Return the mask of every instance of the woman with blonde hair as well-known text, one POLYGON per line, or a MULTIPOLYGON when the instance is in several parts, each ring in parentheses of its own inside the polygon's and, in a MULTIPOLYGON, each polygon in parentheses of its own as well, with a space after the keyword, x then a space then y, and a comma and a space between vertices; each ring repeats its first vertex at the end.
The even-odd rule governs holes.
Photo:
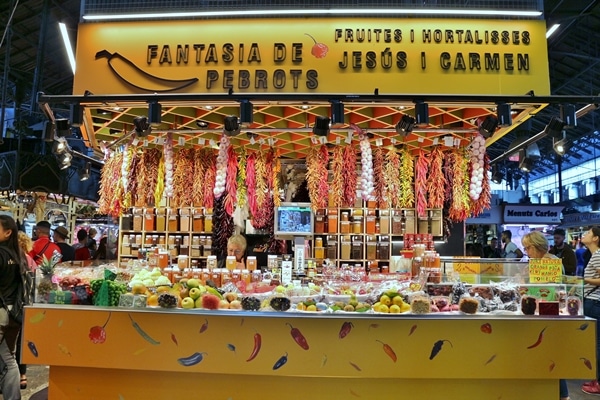
MULTIPOLYGON (((23 231, 18 231, 18 242, 19 246, 23 251, 27 259, 27 263, 30 270, 32 273, 38 267, 36 262, 33 259, 28 253, 32 250, 33 246, 33 242, 31 238, 23 231)), ((15 357, 17 362, 20 374, 20 389, 26 389, 28 384, 27 379, 26 373, 27 369, 27 364, 20 364, 21 348, 21 339, 20 337, 21 333, 20 331, 16 346, 15 357)))

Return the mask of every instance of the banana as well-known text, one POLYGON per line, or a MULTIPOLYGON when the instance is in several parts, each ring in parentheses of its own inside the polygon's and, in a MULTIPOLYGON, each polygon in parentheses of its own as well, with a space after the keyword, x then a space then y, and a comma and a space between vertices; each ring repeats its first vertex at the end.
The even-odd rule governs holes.
POLYGON ((220 298, 218 299, 223 299, 223 297, 221 293, 216 289, 210 286, 206 286, 207 292, 211 294, 215 295, 220 298))
POLYGON ((97 60, 102 58, 106 58, 109 67, 115 76, 127 84, 132 86, 138 89, 150 92, 169 92, 178 90, 186 87, 198 82, 199 78, 177 79, 169 79, 156 76, 147 72, 125 57, 116 52, 111 54, 108 50, 102 50, 96 53, 95 58, 97 60))

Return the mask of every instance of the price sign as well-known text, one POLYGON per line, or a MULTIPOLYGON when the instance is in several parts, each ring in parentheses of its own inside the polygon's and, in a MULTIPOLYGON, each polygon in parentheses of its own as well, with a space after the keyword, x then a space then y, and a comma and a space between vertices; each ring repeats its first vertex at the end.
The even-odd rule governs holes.
POLYGON ((499 263, 486 263, 481 265, 481 274, 496 275, 502 275, 504 270, 503 265, 499 263))
POLYGON ((530 283, 546 283, 553 282, 560 283, 562 279, 562 268, 563 270, 562 260, 558 258, 544 258, 540 259, 529 259, 529 279, 530 283))

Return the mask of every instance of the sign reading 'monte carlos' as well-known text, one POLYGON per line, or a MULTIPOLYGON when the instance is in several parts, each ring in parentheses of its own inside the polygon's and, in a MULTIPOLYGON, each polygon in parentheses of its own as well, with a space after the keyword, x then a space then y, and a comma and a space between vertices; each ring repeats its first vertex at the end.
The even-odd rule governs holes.
POLYGON ((540 95, 549 95, 549 79, 544 21, 469 20, 455 19, 251 19, 229 20, 176 21, 81 24, 78 33, 74 94, 83 94, 85 90, 98 94, 152 93, 156 92, 221 93, 232 90, 237 93, 330 93, 371 94, 375 92, 393 94, 493 94, 522 95, 531 90, 540 95))

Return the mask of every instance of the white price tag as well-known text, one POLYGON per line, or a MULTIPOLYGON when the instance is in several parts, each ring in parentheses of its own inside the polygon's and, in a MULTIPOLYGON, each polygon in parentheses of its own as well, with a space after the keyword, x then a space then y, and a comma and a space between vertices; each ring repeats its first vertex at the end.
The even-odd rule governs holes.
POLYGON ((186 142, 184 137, 182 136, 181 135, 178 139, 178 145, 180 146, 184 146, 186 142))
POLYGON ((335 144, 338 145, 341 143, 341 140, 339 136, 337 136, 335 140, 335 144))
POLYGON ((262 145, 265 143, 265 140, 262 138, 259 139, 259 144, 262 145))
POLYGON ((203 138, 198 138, 197 141, 198 144, 202 146, 206 145, 205 144, 205 139, 203 138))
POLYGON ((256 140, 255 142, 254 136, 251 136, 249 141, 251 145, 255 144, 256 140))
POLYGON ((210 139, 209 143, 210 147, 212 147, 216 146, 216 144, 215 140, 211 139, 210 139))
POLYGON ((424 142, 424 138, 421 136, 418 137, 418 142, 421 143, 423 143, 424 142))
POLYGON ((397 141, 395 138, 391 138, 391 141, 392 145, 395 145, 397 141))
POLYGON ((383 144, 383 140, 381 138, 377 138, 375 141, 376 146, 382 146, 383 144))
POLYGON ((140 139, 136 138, 132 141, 132 145, 137 146, 139 142, 139 140, 140 139))
POLYGON ((433 141, 433 145, 437 145, 439 144, 439 140, 438 138, 434 138, 433 141))
POLYGON ((147 147, 149 143, 147 139, 144 139, 143 144, 144 147, 147 147))
POLYGON ((326 136, 322 136, 318 139, 321 139, 319 140, 321 144, 326 144, 327 142, 327 138, 326 136))
POLYGON ((311 143, 313 144, 317 144, 318 142, 318 141, 317 137, 313 136, 311 136, 311 143))
POLYGON ((347 136, 345 140, 346 145, 347 144, 351 144, 352 140, 353 132, 351 131, 350 130, 347 134, 347 136))

